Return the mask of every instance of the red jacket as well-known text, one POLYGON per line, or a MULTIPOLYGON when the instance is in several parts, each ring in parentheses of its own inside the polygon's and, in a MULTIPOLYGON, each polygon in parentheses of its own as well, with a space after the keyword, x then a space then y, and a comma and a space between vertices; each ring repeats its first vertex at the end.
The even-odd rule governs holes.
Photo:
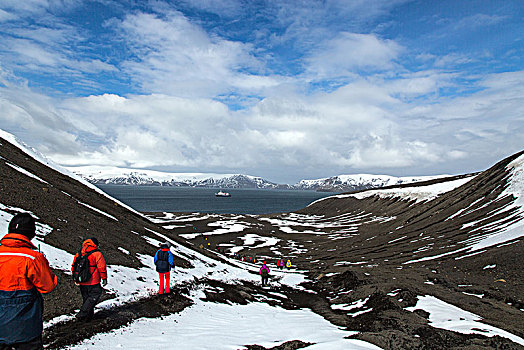
POLYGON ((43 254, 35 250, 36 248, 25 235, 11 233, 4 236, 0 242, 0 344, 11 344, 29 341, 41 335, 43 330, 43 301, 40 293, 49 293, 57 286, 57 276, 51 270, 48 262, 43 254))
MULTIPOLYGON (((105 260, 101 252, 97 251, 87 256, 90 264, 91 279, 79 285, 94 285, 98 284, 103 280, 107 280, 107 268, 105 260)), ((98 248, 91 239, 89 239, 85 241, 84 240, 81 251, 82 255, 83 255, 98 248)), ((72 270, 75 262, 80 253, 77 253, 74 257, 73 263, 71 269, 72 270)))

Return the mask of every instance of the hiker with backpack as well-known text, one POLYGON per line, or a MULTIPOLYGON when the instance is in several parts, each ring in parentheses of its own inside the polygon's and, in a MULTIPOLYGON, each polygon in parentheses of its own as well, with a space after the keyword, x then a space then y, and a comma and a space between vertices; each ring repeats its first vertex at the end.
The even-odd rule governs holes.
POLYGON ((12 218, 8 226, 8 233, 0 241, 0 349, 43 349, 42 333, 43 329, 43 299, 41 293, 45 294, 51 292, 57 285, 57 276, 51 271, 47 258, 30 242, 36 236, 36 227, 34 218, 29 213, 19 213, 12 218))
POLYGON ((95 238, 89 238, 84 241, 80 250, 74 257, 72 268, 73 277, 75 284, 79 285, 83 301, 82 305, 79 312, 76 316, 79 321, 88 321, 92 319, 94 314, 94 309, 100 298, 103 292, 102 286, 107 285, 107 266, 103 255, 99 249, 99 241, 95 238))
POLYGON ((159 274, 160 285, 159 290, 159 294, 170 293, 170 272, 174 265, 174 257, 169 248, 169 245, 166 243, 162 243, 159 250, 155 253, 154 262, 156 266, 156 270, 159 274))
POLYGON ((261 283, 263 287, 267 285, 268 284, 269 276, 270 271, 266 263, 266 261, 264 261, 262 267, 260 268, 259 273, 261 276, 261 283))

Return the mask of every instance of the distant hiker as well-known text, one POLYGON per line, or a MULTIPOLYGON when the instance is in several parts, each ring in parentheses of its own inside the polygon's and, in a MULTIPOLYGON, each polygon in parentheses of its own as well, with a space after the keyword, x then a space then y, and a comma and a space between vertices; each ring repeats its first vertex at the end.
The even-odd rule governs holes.
POLYGON ((50 268, 48 261, 31 242, 36 233, 35 219, 28 213, 19 213, 12 218, 8 226, 8 232, 0 242, 0 349, 43 349, 42 335, 43 327, 43 300, 41 293, 50 293, 57 285, 57 278, 50 268))
POLYGON ((278 267, 281 271, 284 268, 285 264, 284 260, 283 259, 279 259, 278 263, 277 264, 278 267))
POLYGON ((286 263, 286 267, 287 269, 291 268, 292 264, 290 259, 288 259, 286 263))
POLYGON ((172 267, 174 267, 174 257, 168 247, 168 243, 162 243, 159 250, 155 253, 154 262, 156 266, 156 270, 159 274, 160 285, 159 290, 159 294, 170 293, 170 272, 172 267))
POLYGON ((88 321, 92 319, 94 314, 94 309, 100 298, 103 292, 102 286, 106 286, 107 282, 107 269, 106 262, 103 255, 99 249, 99 241, 95 238, 89 238, 84 241, 80 250, 74 257, 72 267, 73 277, 75 284, 79 285, 83 301, 82 305, 79 312, 75 317, 81 321, 88 321))
POLYGON ((261 280, 262 286, 266 286, 268 282, 269 276, 270 271, 267 265, 266 266, 266 261, 264 261, 262 266, 259 271, 259 273, 261 276, 261 280))

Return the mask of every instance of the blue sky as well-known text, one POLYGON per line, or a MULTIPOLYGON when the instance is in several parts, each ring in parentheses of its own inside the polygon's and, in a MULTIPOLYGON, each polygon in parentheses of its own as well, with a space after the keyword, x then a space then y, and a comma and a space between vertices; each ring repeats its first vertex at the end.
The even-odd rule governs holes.
POLYGON ((147 1, 5 0, 0 3, 0 126, 62 165, 105 165, 182 172, 243 173, 265 177, 272 181, 293 183, 301 179, 356 173, 403 175, 457 174, 485 169, 504 157, 521 150, 524 130, 524 7, 523 1, 340 1, 241 1, 227 0, 147 1))

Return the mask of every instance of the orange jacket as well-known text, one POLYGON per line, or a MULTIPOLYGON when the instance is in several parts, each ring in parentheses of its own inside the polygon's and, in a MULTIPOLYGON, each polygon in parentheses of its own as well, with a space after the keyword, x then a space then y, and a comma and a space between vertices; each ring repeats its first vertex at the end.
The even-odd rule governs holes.
MULTIPOLYGON (((86 282, 79 284, 82 285, 94 285, 98 284, 103 280, 107 280, 107 268, 105 260, 101 252, 97 251, 93 253, 88 257, 90 264, 91 279, 86 282)), ((90 238, 83 242, 81 251, 82 255, 83 255, 98 248, 90 238)), ((71 269, 72 270, 79 253, 77 253, 74 257, 73 263, 71 269)))
POLYGON ((11 233, 4 236, 0 243, 0 291, 12 291, 29 290, 35 287, 40 293, 50 293, 56 286, 58 281, 56 276, 51 270, 48 262, 43 254, 35 250, 36 248, 26 236, 14 233, 11 233))
POLYGON ((27 342, 41 335, 43 330, 43 300, 40 293, 49 293, 57 286, 57 278, 51 270, 48 262, 42 253, 35 251, 35 247, 25 235, 11 233, 4 236, 0 242, 0 344, 10 344, 27 342))

